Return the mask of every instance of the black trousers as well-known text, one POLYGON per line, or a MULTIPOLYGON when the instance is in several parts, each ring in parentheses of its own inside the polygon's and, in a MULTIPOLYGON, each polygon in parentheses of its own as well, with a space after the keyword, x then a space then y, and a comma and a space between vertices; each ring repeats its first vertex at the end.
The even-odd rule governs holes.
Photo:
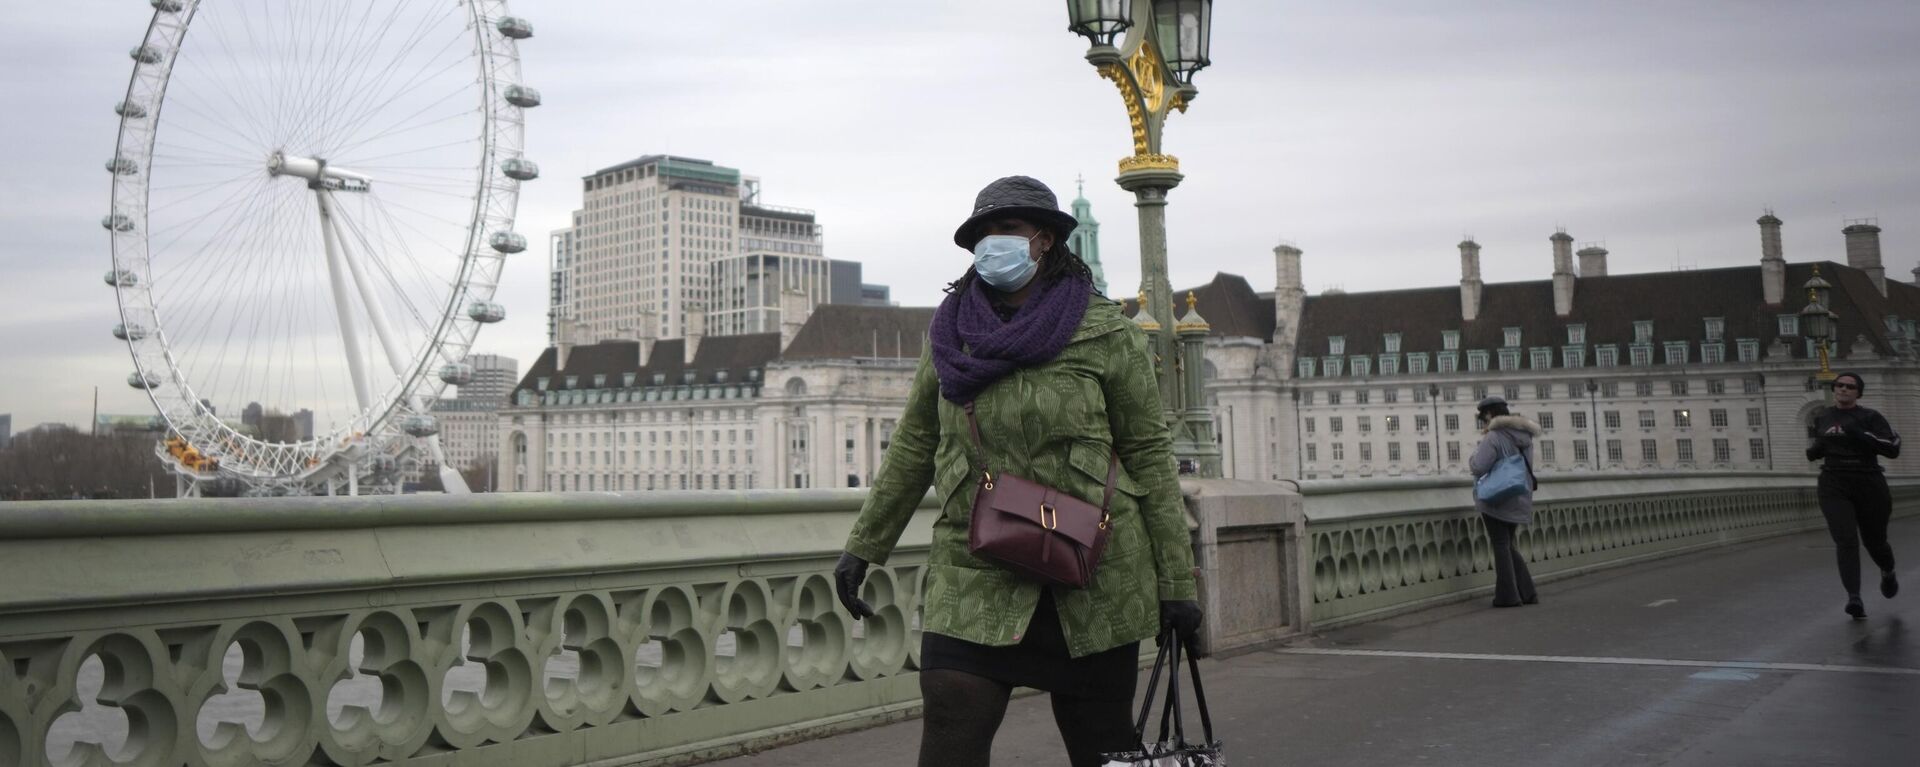
POLYGON ((1516 523, 1499 520, 1483 513, 1482 518, 1491 544, 1496 580, 1494 605, 1509 605, 1535 602, 1537 598, 1535 586, 1524 561, 1524 556, 1515 546, 1516 523))
POLYGON ((1849 595, 1858 595, 1861 587, 1859 549, 1863 543, 1871 559, 1884 571, 1892 571, 1895 565, 1894 556, 1887 537, 1891 511, 1890 493, 1884 475, 1878 472, 1845 472, 1823 471, 1819 476, 1817 497, 1831 536, 1836 546, 1836 556, 1842 584, 1849 595))

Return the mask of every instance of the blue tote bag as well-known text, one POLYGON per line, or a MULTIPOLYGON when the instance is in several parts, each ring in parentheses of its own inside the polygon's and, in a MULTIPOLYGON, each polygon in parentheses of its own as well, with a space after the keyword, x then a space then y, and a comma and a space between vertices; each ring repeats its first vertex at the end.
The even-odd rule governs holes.
POLYGON ((1524 450, 1516 447, 1515 452, 1500 459, 1487 474, 1476 480, 1475 496, 1480 501, 1491 504, 1498 504, 1529 491, 1533 488, 1531 467, 1524 450))

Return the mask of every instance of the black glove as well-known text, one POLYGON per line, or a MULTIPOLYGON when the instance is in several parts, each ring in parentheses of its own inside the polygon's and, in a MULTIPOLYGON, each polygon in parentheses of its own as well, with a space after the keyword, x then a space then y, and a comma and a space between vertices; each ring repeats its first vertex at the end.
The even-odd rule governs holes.
POLYGON ((1184 644, 1191 645, 1197 640, 1198 632, 1202 622, 1202 609, 1197 601, 1187 600, 1163 600, 1159 602, 1160 620, 1160 636, 1164 637, 1169 627, 1177 630, 1184 644))
POLYGON ((859 589, 865 578, 869 566, 868 562, 848 552, 843 552, 834 569, 834 580, 839 601, 857 621, 874 615, 873 607, 858 597, 859 589))

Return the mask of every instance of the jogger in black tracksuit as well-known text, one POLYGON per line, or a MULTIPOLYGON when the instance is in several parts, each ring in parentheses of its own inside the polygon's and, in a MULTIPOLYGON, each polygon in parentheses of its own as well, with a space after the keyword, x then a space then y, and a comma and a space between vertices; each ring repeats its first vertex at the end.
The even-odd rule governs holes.
POLYGON ((1809 461, 1825 459, 1818 481, 1818 499, 1836 548, 1842 584, 1849 595, 1845 611, 1856 619, 1866 617, 1860 594, 1859 549, 1862 543, 1882 573, 1880 591, 1889 599, 1898 592, 1893 553, 1887 537, 1891 508, 1890 493, 1877 457, 1898 458, 1901 439, 1880 413, 1856 404, 1864 389, 1863 379, 1856 373, 1840 373, 1832 383, 1835 404, 1815 419, 1813 443, 1806 449, 1809 461))

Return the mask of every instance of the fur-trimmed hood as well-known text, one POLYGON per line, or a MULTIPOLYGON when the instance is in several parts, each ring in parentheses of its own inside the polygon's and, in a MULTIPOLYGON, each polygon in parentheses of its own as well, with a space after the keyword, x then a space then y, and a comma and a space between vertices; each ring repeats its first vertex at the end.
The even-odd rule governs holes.
POLYGON ((1540 426, 1534 422, 1519 415, 1510 414, 1494 417, 1482 431, 1487 434, 1494 430, 1505 429, 1517 432, 1514 436, 1522 444, 1530 444, 1533 438, 1543 433, 1540 426))

